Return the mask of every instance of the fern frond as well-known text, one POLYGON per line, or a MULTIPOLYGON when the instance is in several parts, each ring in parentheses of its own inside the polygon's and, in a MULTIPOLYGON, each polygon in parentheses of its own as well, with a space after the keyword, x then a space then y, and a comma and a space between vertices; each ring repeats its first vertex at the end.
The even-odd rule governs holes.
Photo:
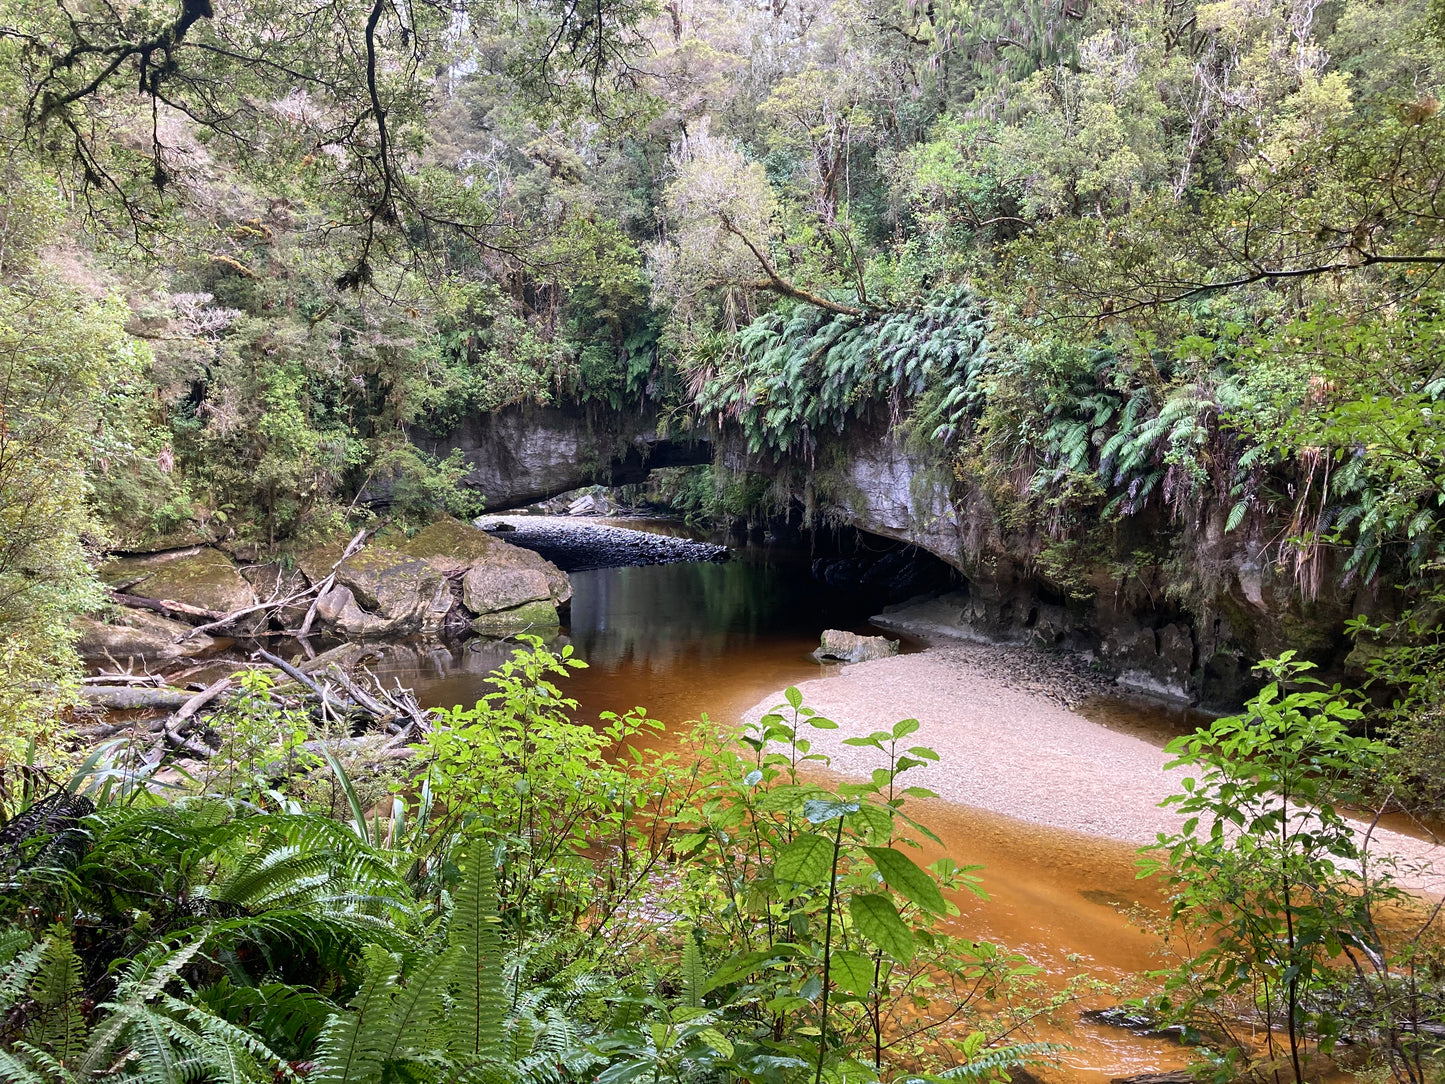
POLYGON ((456 896, 448 931, 449 944, 458 952, 455 1011, 450 1016, 451 1050, 484 1057, 498 1051, 502 1023, 507 1012, 502 977, 502 948, 495 911, 495 887, 489 850, 478 840, 470 846, 466 861, 466 878, 456 896))

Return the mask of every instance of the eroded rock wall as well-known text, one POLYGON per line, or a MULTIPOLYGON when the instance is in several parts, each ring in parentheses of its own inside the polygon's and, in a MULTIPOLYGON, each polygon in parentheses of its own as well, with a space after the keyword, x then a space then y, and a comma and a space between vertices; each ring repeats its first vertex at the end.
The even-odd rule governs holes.
POLYGON ((414 435, 415 444, 441 459, 459 449, 470 467, 464 484, 484 497, 489 512, 517 508, 592 484, 619 485, 643 481, 651 470, 659 467, 697 465, 712 461, 712 446, 705 440, 660 435, 656 413, 590 412, 583 408, 521 406, 469 418, 449 434, 439 437, 414 435))
MULTIPOLYGON (((895 431, 859 429, 817 457, 812 469, 792 471, 803 480, 799 497, 818 515, 927 549, 960 570, 966 582, 962 589, 893 617, 896 625, 995 642, 1030 642, 1085 653, 1113 673, 1123 687, 1223 708, 1237 706, 1256 685, 1255 661, 1291 648, 1319 664, 1327 677, 1347 677, 1345 621, 1358 613, 1377 613, 1387 606, 1372 589, 1335 586, 1306 601, 1278 560, 1270 540, 1224 530, 1223 511, 1199 524, 1144 517, 1112 527, 1111 552, 1086 552, 1041 561, 1047 538, 1004 530, 1000 512, 985 493, 958 483, 939 456, 907 449, 895 431)), ((1323 581, 1337 586, 1344 577, 1333 569, 1323 581)))

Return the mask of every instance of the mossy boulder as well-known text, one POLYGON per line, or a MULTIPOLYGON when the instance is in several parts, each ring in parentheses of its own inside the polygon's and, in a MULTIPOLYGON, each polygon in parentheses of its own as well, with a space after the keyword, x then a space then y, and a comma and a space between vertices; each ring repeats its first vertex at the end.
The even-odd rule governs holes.
POLYGON ((451 517, 442 517, 410 538, 384 537, 382 541, 400 551, 426 562, 446 574, 483 567, 532 570, 541 573, 547 580, 550 599, 554 606, 564 606, 571 598, 571 584, 566 574, 535 552, 507 543, 470 524, 451 517))
POLYGON ((214 645, 214 639, 204 634, 187 636, 192 627, 143 610, 122 608, 105 622, 89 617, 76 618, 75 625, 79 633, 77 648, 82 656, 89 659, 112 659, 122 663, 128 659, 172 659, 202 654, 214 645))
POLYGON ((196 546, 141 556, 124 557, 107 563, 101 570, 101 578, 116 590, 155 599, 168 600, 225 614, 255 604, 257 599, 254 591, 228 556, 209 546, 196 546))
POLYGON ((561 623, 555 606, 546 601, 532 601, 519 606, 480 615, 473 620, 472 627, 476 632, 486 635, 513 634, 526 631, 536 631, 541 634, 556 630, 561 623))
POLYGON ((409 538, 381 537, 380 541, 400 551, 429 563, 443 572, 449 573, 469 568, 488 559, 496 543, 486 532, 453 517, 441 517, 409 538))
POLYGON ((536 569, 512 568, 483 565, 468 570, 462 581, 463 605, 474 614, 482 615, 515 608, 530 602, 551 602, 550 586, 544 574, 536 569))
POLYGON ((435 632, 453 603, 444 575, 428 563, 394 549, 372 545, 336 564, 343 551, 339 546, 310 551, 301 558, 300 565, 312 583, 322 582, 335 565, 335 584, 317 602, 317 616, 348 638, 361 639, 435 632))

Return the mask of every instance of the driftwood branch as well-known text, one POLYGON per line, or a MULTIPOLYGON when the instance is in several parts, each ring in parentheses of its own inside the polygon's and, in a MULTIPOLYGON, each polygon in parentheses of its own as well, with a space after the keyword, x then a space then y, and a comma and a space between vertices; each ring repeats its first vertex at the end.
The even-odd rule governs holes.
POLYGON ((86 686, 81 689, 81 697, 89 703, 111 710, 162 709, 180 708, 192 695, 185 690, 166 688, 140 687, 133 685, 118 686, 86 686))
POLYGON ((192 637, 229 625, 241 618, 258 612, 279 609, 303 599, 316 591, 316 587, 309 587, 284 599, 273 599, 224 614, 215 614, 215 619, 206 624, 195 627, 180 637, 176 642, 181 642, 192 637))
POLYGON ((335 571, 347 559, 361 549, 369 533, 365 528, 352 538, 344 549, 341 557, 332 565, 328 575, 315 586, 316 596, 308 610, 297 634, 297 638, 305 642, 317 613, 319 602, 335 583, 335 571))
MULTIPOLYGON (((178 602, 173 600, 152 598, 113 591, 112 598, 118 603, 129 607, 150 610, 166 617, 186 619, 200 618, 214 621, 225 616, 221 612, 178 602)), ((186 635, 194 635, 195 629, 186 635)))

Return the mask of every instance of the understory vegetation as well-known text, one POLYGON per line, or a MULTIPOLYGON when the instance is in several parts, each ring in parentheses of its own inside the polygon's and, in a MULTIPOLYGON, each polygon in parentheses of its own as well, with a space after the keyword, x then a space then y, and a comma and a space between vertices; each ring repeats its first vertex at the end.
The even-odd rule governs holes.
MULTIPOLYGON (((1067 1051, 1063 1023, 1083 996, 1107 993, 1095 978, 1046 976, 1024 954, 970 935, 958 896, 986 897, 986 871, 954 861, 914 810, 934 795, 907 776, 940 755, 914 743, 915 719, 843 741, 870 751, 875 765, 866 781, 821 785, 814 736, 838 726, 804 705, 798 691, 736 735, 700 723, 681 755, 649 742, 662 727, 641 710, 580 721, 564 682, 582 661, 527 637, 474 706, 443 710, 403 764, 353 759, 349 770, 321 721, 276 703, 266 671, 247 677, 208 777, 166 776, 128 739, 103 745, 65 782, 34 768, 6 771, 0 909, 0 1079, 18 1084, 96 1081, 730 1081, 1003 1081, 1026 1066, 1048 1067, 1067 1051)), ((1404 893, 1362 826, 1338 812, 1383 760, 1385 745, 1347 732, 1359 713, 1337 689, 1311 688, 1307 665, 1285 656, 1247 712, 1175 741, 1169 750, 1194 773, 1171 801, 1187 818, 1176 835, 1161 838, 1140 873, 1163 878, 1169 912, 1137 911, 1178 960, 1137 1008, 1181 1026, 1215 1080, 1311 1081, 1338 1064, 1369 1078, 1420 1084, 1439 1078, 1438 1022, 1445 1013, 1439 907, 1404 893)))
POLYGON ((149 767, 132 763, 118 742, 60 787, 37 772, 9 774, 0 984, 5 1012, 0 1074, 6 1081, 533 1080, 987 1080, 1011 1066, 1050 1059, 1058 1044, 1029 1040, 1031 1024, 1070 994, 1041 987, 1025 958, 959 932, 950 890, 983 894, 975 870, 924 853, 938 841, 909 811, 928 791, 907 784, 906 772, 938 755, 909 743, 912 719, 857 741, 877 752, 872 781, 829 789, 809 780, 811 732, 836 725, 803 706, 797 692, 738 738, 699 730, 697 760, 645 749, 655 724, 639 712, 588 726, 555 683, 581 662, 532 640, 494 675, 486 699, 445 713, 404 772, 352 778, 333 756, 310 765, 291 757, 293 720, 273 717, 267 770, 157 795, 149 767))

